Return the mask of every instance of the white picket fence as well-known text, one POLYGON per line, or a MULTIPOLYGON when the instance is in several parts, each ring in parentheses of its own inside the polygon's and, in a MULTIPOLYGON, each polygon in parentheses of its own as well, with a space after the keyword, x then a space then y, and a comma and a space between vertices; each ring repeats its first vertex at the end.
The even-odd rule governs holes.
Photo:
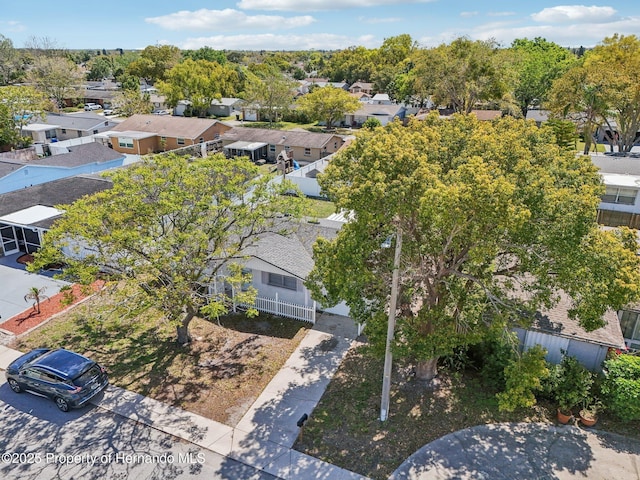
POLYGON ((311 324, 315 324, 316 318, 316 303, 314 300, 312 306, 307 306, 281 301, 276 294, 276 298, 261 297, 257 297, 253 305, 242 304, 238 306, 247 307, 252 307, 256 309, 260 312, 268 313, 311 323, 311 324))

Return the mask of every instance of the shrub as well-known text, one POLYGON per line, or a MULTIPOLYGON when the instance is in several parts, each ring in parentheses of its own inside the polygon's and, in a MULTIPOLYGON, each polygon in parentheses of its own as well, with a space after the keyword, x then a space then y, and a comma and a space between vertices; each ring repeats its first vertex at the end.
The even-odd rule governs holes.
POLYGON ((550 369, 550 373, 548 381, 543 387, 544 391, 556 400, 561 411, 567 412, 575 407, 584 403, 590 396, 591 390, 594 380, 594 375, 581 365, 575 357, 564 355, 560 364, 554 366, 550 369))
POLYGON ((534 392, 540 389, 542 385, 542 380, 550 374, 545 359, 546 351, 541 345, 535 345, 520 356, 514 360, 510 361, 509 365, 505 368, 504 375, 506 382, 506 387, 505 391, 497 394, 499 410, 511 412, 518 408, 529 408, 536 404, 536 399, 534 392))
POLYGON ((640 357, 627 354, 619 354, 605 361, 604 368, 604 380, 601 389, 608 409, 615 415, 624 421, 640 419, 640 357))
POLYGON ((484 385, 492 389, 500 391, 506 387, 505 370, 511 363, 517 359, 515 344, 516 340, 510 337, 500 337, 485 341, 472 347, 469 354, 475 364, 479 369, 484 385))

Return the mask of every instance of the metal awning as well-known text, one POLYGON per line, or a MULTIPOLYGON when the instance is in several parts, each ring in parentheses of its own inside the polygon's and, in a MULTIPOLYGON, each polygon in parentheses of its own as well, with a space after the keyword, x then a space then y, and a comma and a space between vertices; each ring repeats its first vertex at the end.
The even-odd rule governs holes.
POLYGON ((226 150, 232 150, 255 151, 268 145, 267 143, 261 142, 236 141, 236 142, 230 144, 223 147, 226 150))
POLYGON ((58 216, 62 215, 64 211, 51 207, 40 205, 36 205, 0 217, 0 222, 16 225, 30 225, 58 216))

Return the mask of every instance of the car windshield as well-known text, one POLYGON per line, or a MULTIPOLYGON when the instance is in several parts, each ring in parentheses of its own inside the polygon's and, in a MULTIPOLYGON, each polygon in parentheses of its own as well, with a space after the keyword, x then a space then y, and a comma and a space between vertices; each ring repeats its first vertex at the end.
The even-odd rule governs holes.
POLYGON ((74 379, 74 383, 76 386, 83 387, 89 383, 94 377, 98 376, 101 372, 99 365, 94 364, 91 368, 87 370, 79 376, 74 379))

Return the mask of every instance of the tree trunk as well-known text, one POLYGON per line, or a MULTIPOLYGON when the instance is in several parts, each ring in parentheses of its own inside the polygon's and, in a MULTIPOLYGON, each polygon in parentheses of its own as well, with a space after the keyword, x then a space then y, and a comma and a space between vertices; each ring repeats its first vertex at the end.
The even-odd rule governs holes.
POLYGON ((437 373, 437 365, 438 357, 434 357, 425 361, 421 361, 417 363, 416 368, 416 379, 424 381, 429 381, 436 377, 437 373))
POLYGON ((183 318, 180 324, 176 326, 177 334, 177 342, 182 345, 189 343, 192 339, 189 332, 188 328, 190 323, 194 316, 194 313, 188 312, 183 318))

